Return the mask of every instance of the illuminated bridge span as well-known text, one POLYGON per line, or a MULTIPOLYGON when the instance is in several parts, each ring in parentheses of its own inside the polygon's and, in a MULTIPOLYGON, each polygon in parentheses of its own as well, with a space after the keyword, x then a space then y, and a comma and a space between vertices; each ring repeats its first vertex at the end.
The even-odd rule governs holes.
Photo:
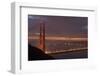
POLYGON ((57 53, 70 52, 78 51, 81 50, 79 51, 83 50, 87 50, 87 47, 83 47, 85 48, 75 48, 66 50, 56 51, 46 51, 46 54, 50 54, 57 53))
MULTIPOLYGON (((62 40, 69 41, 87 41, 87 38, 79 38, 75 37, 77 38, 73 38, 69 37, 71 38, 67 37, 56 37, 52 36, 50 37, 45 37, 45 40, 60 40, 64 41, 62 40)), ((39 37, 37 36, 31 36, 27 38, 30 40, 39 40, 39 37)))

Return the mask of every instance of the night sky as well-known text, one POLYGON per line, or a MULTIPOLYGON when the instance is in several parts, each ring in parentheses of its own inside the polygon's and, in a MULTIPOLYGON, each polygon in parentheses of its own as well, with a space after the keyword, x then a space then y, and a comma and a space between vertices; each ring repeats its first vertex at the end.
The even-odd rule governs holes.
POLYGON ((31 33, 39 33, 39 28, 40 22, 41 20, 45 22, 45 24, 46 34, 51 35, 72 35, 83 34, 87 34, 88 28, 88 18, 86 17, 78 17, 64 16, 50 16, 36 15, 28 15, 28 32, 31 33))

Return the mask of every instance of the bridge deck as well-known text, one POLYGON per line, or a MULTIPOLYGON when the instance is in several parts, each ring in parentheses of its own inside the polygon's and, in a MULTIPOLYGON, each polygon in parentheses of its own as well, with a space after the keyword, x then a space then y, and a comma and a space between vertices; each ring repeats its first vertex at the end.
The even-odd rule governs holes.
POLYGON ((85 48, 76 48, 65 50, 57 51, 49 52, 51 51, 48 52, 47 50, 46 54, 54 54, 67 52, 73 52, 77 51, 75 52, 83 50, 87 50, 87 47, 83 47, 85 48))

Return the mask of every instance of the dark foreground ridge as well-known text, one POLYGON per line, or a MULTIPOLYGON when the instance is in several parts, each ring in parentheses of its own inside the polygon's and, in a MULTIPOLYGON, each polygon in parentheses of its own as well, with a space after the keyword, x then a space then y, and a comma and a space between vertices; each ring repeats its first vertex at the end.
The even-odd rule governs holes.
POLYGON ((28 59, 29 61, 36 60, 46 60, 55 59, 53 57, 46 54, 40 49, 36 47, 32 46, 29 44, 28 47, 28 59))
POLYGON ((51 60, 56 59, 54 60, 59 59, 78 59, 82 58, 83 59, 84 58, 88 58, 88 49, 86 50, 78 50, 70 52, 66 51, 68 52, 59 53, 51 54, 46 54, 40 49, 29 44, 28 47, 28 59, 29 61, 38 60, 51 60))

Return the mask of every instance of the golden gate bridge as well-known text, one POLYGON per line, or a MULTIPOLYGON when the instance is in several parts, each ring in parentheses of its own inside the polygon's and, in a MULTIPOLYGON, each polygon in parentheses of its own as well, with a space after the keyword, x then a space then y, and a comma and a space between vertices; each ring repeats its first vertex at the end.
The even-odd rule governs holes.
MULTIPOLYGON (((53 36, 45 35, 45 22, 41 20, 40 23, 40 27, 39 25, 40 29, 39 27, 40 31, 40 32, 31 36, 28 37, 29 42, 30 41, 37 40, 39 41, 38 45, 38 49, 39 48, 44 51, 44 52, 48 54, 51 53, 59 53, 68 51, 72 51, 83 50, 87 50, 87 41, 88 39, 84 37, 85 38, 79 37, 69 37, 65 36, 67 37, 63 36, 53 36), (70 43, 76 45, 74 44, 79 42, 79 47, 77 47, 73 48, 73 46, 70 48, 66 50, 61 49, 63 50, 57 50, 51 51, 53 50, 46 50, 50 48, 46 47, 46 41, 59 41, 57 42, 62 41, 64 41, 68 43, 70 43), (84 46, 80 47, 80 44, 84 46), (82 43, 81 44, 81 42, 82 42, 82 43)), ((72 45, 67 45, 67 47, 70 46, 72 45)), ((59 47, 60 47, 60 46, 59 45, 59 47)), ((55 46, 55 48, 56 48, 56 47, 55 46)))

